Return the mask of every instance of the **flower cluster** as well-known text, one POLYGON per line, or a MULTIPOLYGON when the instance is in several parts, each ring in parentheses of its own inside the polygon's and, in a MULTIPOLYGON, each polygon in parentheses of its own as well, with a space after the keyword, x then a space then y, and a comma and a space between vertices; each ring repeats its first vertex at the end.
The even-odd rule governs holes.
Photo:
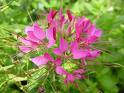
POLYGON ((51 9, 46 18, 48 24, 46 29, 42 29, 38 24, 39 23, 34 23, 33 26, 30 26, 26 27, 25 32, 27 36, 23 38, 19 38, 22 43, 19 47, 22 52, 26 53, 37 50, 39 48, 40 45, 40 47, 44 47, 47 49, 45 50, 38 50, 39 51, 45 51, 44 54, 38 56, 34 58, 32 58, 32 62, 38 66, 40 66, 50 64, 55 67, 55 72, 60 75, 65 76, 64 82, 66 83, 70 82, 74 82, 74 80, 84 78, 85 69, 82 67, 87 64, 87 60, 92 60, 99 56, 100 54, 100 50, 93 49, 92 46, 98 40, 101 35, 101 30, 97 29, 95 25, 90 22, 90 20, 83 16, 81 17, 77 17, 71 14, 71 13, 68 9, 65 16, 62 13, 62 9, 61 9, 58 11, 53 10, 51 9), (49 54, 49 51, 53 51, 51 52, 49 54), (66 66, 69 65, 69 67, 66 66))

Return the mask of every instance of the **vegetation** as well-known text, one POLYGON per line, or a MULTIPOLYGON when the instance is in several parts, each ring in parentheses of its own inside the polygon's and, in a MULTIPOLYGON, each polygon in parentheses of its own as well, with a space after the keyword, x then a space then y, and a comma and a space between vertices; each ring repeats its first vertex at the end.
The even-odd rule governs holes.
POLYGON ((0 93, 43 93, 45 93, 40 91, 44 91, 47 93, 124 93, 124 9, 123 5, 124 1, 122 0, 59 0, 4 0, 0 0, 0 93), (33 54, 25 54, 21 52, 18 48, 19 44, 18 36, 24 36, 24 30, 27 25, 32 25, 36 21, 42 25, 42 21, 45 20, 45 16, 48 12, 50 8, 58 10, 62 7, 64 12, 69 8, 73 14, 77 16, 85 16, 90 19, 94 23, 95 23, 97 27, 102 29, 103 33, 100 42, 95 46, 102 51, 101 56, 97 58, 97 60, 88 66, 89 70, 88 76, 85 80, 77 81, 78 86, 71 84, 67 86, 63 83, 60 77, 56 77, 54 73, 49 71, 44 75, 45 69, 43 68, 37 68, 30 60, 30 55, 33 56, 33 54))

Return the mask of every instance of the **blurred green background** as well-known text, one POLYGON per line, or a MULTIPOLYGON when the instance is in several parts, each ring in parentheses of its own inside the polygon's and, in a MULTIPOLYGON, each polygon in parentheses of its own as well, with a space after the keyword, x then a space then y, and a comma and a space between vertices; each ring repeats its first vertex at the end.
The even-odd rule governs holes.
MULTIPOLYGON (((42 81, 40 71, 34 70, 31 63, 29 59, 29 55, 25 55, 19 52, 18 47, 18 36, 24 35, 24 29, 27 25, 31 25, 33 21, 38 21, 42 26, 42 21, 40 20, 45 20, 45 14, 47 14, 50 8, 58 10, 62 7, 65 13, 67 9, 70 9, 74 15, 79 16, 85 16, 95 23, 97 27, 103 30, 103 34, 100 43, 96 46, 102 50, 102 55, 96 60, 102 65, 95 64, 89 67, 91 69, 91 73, 88 73, 89 78, 81 81, 77 81, 79 85, 77 88, 75 86, 71 85, 68 87, 61 83, 59 80, 54 83, 50 81, 51 79, 49 76, 44 86, 46 93, 124 93, 124 0, 62 0, 7 0, 0 0, 0 93, 37 93, 38 86, 42 86, 40 81, 42 81)), ((44 93, 43 91, 38 93, 44 93)))

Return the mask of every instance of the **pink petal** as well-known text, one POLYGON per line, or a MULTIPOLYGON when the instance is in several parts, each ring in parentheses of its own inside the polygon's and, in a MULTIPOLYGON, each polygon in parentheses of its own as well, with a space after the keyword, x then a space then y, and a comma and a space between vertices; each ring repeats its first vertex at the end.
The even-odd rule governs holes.
POLYGON ((95 33, 96 38, 97 37, 100 37, 102 35, 102 31, 97 29, 95 33))
POLYGON ((67 10, 67 12, 68 18, 71 22, 73 18, 74 20, 74 15, 73 17, 70 11, 71 10, 67 10))
POLYGON ((74 42, 71 42, 70 47, 71 51, 77 50, 78 48, 78 44, 75 40, 74 42))
POLYGON ((37 23, 36 23, 32 26, 30 26, 26 27, 25 31, 28 36, 28 39, 34 42, 38 42, 43 39, 45 38, 45 32, 41 29, 37 23))
POLYGON ((34 35, 40 40, 44 39, 45 37, 45 31, 44 33, 43 28, 42 30, 36 22, 34 25, 34 35))
POLYGON ((75 70, 73 74, 76 79, 80 79, 83 78, 82 74, 85 73, 85 70, 81 69, 77 69, 79 70, 75 70))
POLYGON ((102 31, 98 29, 93 25, 92 25, 89 30, 88 35, 87 42, 89 43, 93 43, 102 35, 102 31))
POLYGON ((100 55, 100 51, 99 50, 95 50, 90 52, 90 57, 95 58, 99 56, 100 55))
POLYGON ((91 36, 86 39, 87 44, 89 44, 94 43, 97 39, 97 37, 95 36, 91 36))
POLYGON ((62 63, 61 58, 55 58, 57 59, 52 62, 57 66, 60 66, 62 63))
POLYGON ((49 41, 48 45, 46 46, 49 48, 51 48, 55 43, 54 35, 54 31, 53 28, 49 28, 46 32, 46 36, 49 41))
POLYGON ((72 74, 68 74, 66 80, 67 78, 67 82, 68 81, 72 83, 73 83, 75 79, 73 75, 72 74))
POLYGON ((79 59, 84 58, 89 54, 85 51, 79 50, 74 50, 72 53, 74 59, 79 59))
POLYGON ((24 38, 19 38, 19 39, 23 44, 27 45, 31 45, 31 42, 28 40, 24 38))
POLYGON ((91 25, 91 24, 90 20, 86 19, 84 16, 81 18, 79 18, 75 25, 76 33, 76 37, 77 39, 80 38, 80 37, 83 32, 87 32, 87 31, 91 25))
POLYGON ((88 52, 86 51, 84 51, 80 49, 78 49, 78 44, 75 40, 74 42, 71 42, 70 49, 71 47, 71 52, 73 56, 74 60, 75 59, 85 58, 88 54, 88 52))
POLYGON ((45 53, 44 56, 46 58, 50 61, 54 61, 53 60, 52 56, 48 53, 45 53))
POLYGON ((60 26, 62 27, 65 20, 65 18, 63 14, 62 13, 62 9, 61 7, 59 11, 60 21, 60 26))
POLYGON ((25 28, 25 32, 26 34, 30 31, 34 31, 34 27, 30 26, 28 26, 25 28))
POLYGON ((73 76, 77 79, 82 79, 84 77, 80 74, 76 74, 73 76))
POLYGON ((94 26, 96 25, 92 25, 89 30, 88 36, 90 37, 91 36, 100 37, 102 33, 101 30, 98 29, 94 26))
POLYGON ((56 73, 60 75, 66 75, 67 73, 64 68, 60 67, 62 66, 57 66, 56 69, 56 73))
POLYGON ((82 69, 77 69, 79 70, 75 70, 74 73, 74 74, 78 74, 76 73, 81 74, 82 74, 86 71, 82 69))
POLYGON ((48 44, 47 47, 50 48, 55 44, 55 40, 50 39, 48 44))
POLYGON ((68 42, 66 41, 62 38, 60 38, 60 43, 59 48, 61 52, 65 52, 68 48, 68 42))
POLYGON ((59 20, 52 20, 52 21, 49 26, 49 28, 54 28, 59 26, 58 21, 59 20))
POLYGON ((55 41, 56 39, 56 28, 54 26, 53 31, 53 37, 55 41))
POLYGON ((67 33, 70 34, 71 34, 72 28, 70 25, 67 30, 67 33))
POLYGON ((27 53, 31 51, 32 49, 32 48, 25 46, 19 46, 19 48, 22 52, 27 53))
POLYGON ((55 48, 53 51, 54 54, 59 55, 60 55, 61 57, 62 53, 59 48, 55 48))
POLYGON ((38 47, 39 44, 35 42, 33 42, 24 38, 19 38, 22 43, 34 49, 38 47))
POLYGON ((37 57, 33 58, 32 57, 32 62, 38 66, 47 64, 48 63, 48 59, 45 57, 44 56, 44 55, 40 56, 37 57))
POLYGON ((83 28, 82 24, 83 26, 83 22, 85 18, 86 17, 81 17, 83 18, 79 18, 77 22, 75 24, 76 36, 77 39, 80 38, 81 33, 82 33, 83 28))
POLYGON ((31 42, 31 48, 35 49, 36 48, 40 45, 39 44, 35 42, 31 42))
POLYGON ((50 24, 51 22, 54 18, 57 12, 57 11, 50 9, 50 11, 48 15, 47 16, 47 20, 50 24))
POLYGON ((66 51, 68 49, 68 45, 67 41, 66 41, 62 38, 60 38, 60 43, 59 48, 56 48, 53 50, 54 54, 58 55, 62 55, 62 53, 66 51))
POLYGON ((41 41, 35 36, 33 31, 29 31, 27 32, 28 36, 27 39, 32 41, 35 42, 39 43, 41 41))

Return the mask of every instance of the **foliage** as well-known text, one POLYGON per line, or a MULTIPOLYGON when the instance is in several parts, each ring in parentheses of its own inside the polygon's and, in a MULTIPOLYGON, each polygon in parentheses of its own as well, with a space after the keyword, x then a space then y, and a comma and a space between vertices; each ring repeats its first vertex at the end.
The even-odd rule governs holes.
POLYGON ((39 86, 43 87, 46 93, 68 93, 66 92, 73 93, 87 93, 124 93, 124 62, 123 64, 124 58, 124 9, 123 5, 124 1, 122 0, 63 0, 63 2, 55 0, 0 0, 0 39, 1 39, 0 46, 0 58, 1 56, 0 63, 0 93, 22 93, 20 92, 28 93, 33 93, 37 91, 39 86), (73 13, 75 15, 79 15, 79 16, 83 15, 87 17, 93 22, 97 24, 95 25, 103 30, 103 35, 98 45, 95 47, 102 50, 101 58, 100 56, 96 62, 89 63, 88 68, 92 70, 89 71, 87 79, 81 81, 77 81, 78 87, 75 85, 71 85, 67 86, 60 82, 63 80, 58 81, 56 75, 52 74, 51 70, 47 71, 43 68, 37 68, 30 60, 29 55, 22 54, 18 49, 19 42, 17 37, 24 34, 24 28, 28 25, 35 21, 39 22, 45 18, 44 14, 48 13, 49 8, 58 9, 63 6, 65 12, 69 8, 73 13))

